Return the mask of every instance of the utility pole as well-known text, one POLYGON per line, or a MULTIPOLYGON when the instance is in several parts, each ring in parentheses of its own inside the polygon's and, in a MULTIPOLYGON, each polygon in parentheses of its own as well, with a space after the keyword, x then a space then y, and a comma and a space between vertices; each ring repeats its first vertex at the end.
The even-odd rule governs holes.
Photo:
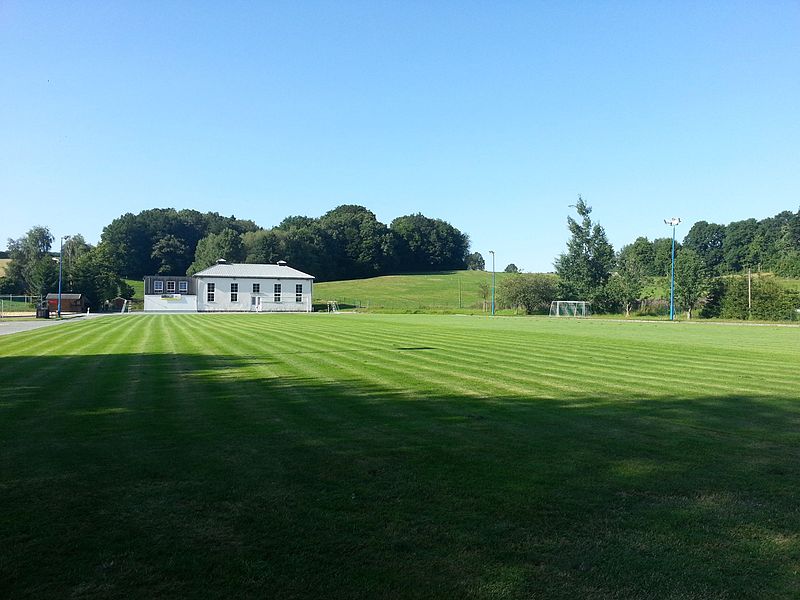
POLYGON ((492 291, 491 312, 492 316, 496 315, 495 314, 495 252, 492 250, 489 251, 492 256, 492 291))
POLYGON ((671 253, 672 257, 671 262, 671 276, 670 299, 670 321, 674 320, 674 294, 675 272, 675 229, 677 225, 681 223, 681 219, 674 217, 668 220, 664 219, 664 223, 672 227, 672 249, 671 253))

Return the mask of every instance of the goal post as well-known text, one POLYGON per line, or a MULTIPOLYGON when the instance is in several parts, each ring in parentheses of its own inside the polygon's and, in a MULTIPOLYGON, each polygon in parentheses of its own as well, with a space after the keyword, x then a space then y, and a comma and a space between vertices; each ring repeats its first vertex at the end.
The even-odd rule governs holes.
POLYGON ((590 313, 589 308, 589 302, 585 301, 567 301, 563 300, 555 301, 551 301, 549 317, 577 317, 579 318, 588 317, 590 313))

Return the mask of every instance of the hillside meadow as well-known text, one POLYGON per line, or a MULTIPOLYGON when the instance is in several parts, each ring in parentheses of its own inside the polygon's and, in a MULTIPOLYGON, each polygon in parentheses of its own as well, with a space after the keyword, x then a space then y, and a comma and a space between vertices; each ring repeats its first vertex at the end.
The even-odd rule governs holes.
POLYGON ((776 327, 380 314, 224 315, 113 315, 2 338, 0 353, 0 596, 11 598, 273 597, 278 598, 796 598, 800 593, 799 431, 800 328, 776 327))
MULTIPOLYGON (((345 306, 374 309, 383 309, 407 311, 431 309, 436 310, 472 309, 479 312, 483 310, 484 298, 480 287, 481 283, 486 284, 491 291, 492 273, 483 271, 466 270, 431 273, 392 275, 364 279, 316 283, 314 287, 314 302, 321 304, 333 299, 345 306)), ((509 274, 503 273, 496 273, 496 283, 509 274)), ((490 290, 486 300, 488 307, 491 302, 490 290)))

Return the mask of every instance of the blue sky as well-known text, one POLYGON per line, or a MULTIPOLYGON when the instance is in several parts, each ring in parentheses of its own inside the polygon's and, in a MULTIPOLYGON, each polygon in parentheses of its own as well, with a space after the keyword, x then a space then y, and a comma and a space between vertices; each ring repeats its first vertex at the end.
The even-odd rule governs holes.
POLYGON ((581 193, 617 248, 639 236, 669 236, 663 217, 681 216, 688 227, 696 220, 726 222, 750 217, 763 218, 800 205, 800 3, 793 2, 155 2, 35 2, 4 0, 0 12, 0 245, 40 223, 57 235, 80 233, 97 243, 103 227, 119 214, 157 207, 191 208, 251 219, 268 228, 289 215, 317 216, 342 203, 363 204, 387 224, 395 217, 416 212, 445 219, 471 236, 473 251, 496 250, 499 270, 511 261, 527 270, 546 271, 566 245, 568 207, 581 193))

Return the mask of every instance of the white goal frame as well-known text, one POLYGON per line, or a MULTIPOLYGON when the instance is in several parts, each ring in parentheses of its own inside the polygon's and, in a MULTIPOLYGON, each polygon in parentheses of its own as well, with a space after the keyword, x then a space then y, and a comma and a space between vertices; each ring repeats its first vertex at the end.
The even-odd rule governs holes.
POLYGON ((557 301, 555 300, 551 302, 549 317, 568 317, 585 318, 589 316, 590 312, 589 308, 590 302, 570 300, 570 301, 563 300, 557 301))

